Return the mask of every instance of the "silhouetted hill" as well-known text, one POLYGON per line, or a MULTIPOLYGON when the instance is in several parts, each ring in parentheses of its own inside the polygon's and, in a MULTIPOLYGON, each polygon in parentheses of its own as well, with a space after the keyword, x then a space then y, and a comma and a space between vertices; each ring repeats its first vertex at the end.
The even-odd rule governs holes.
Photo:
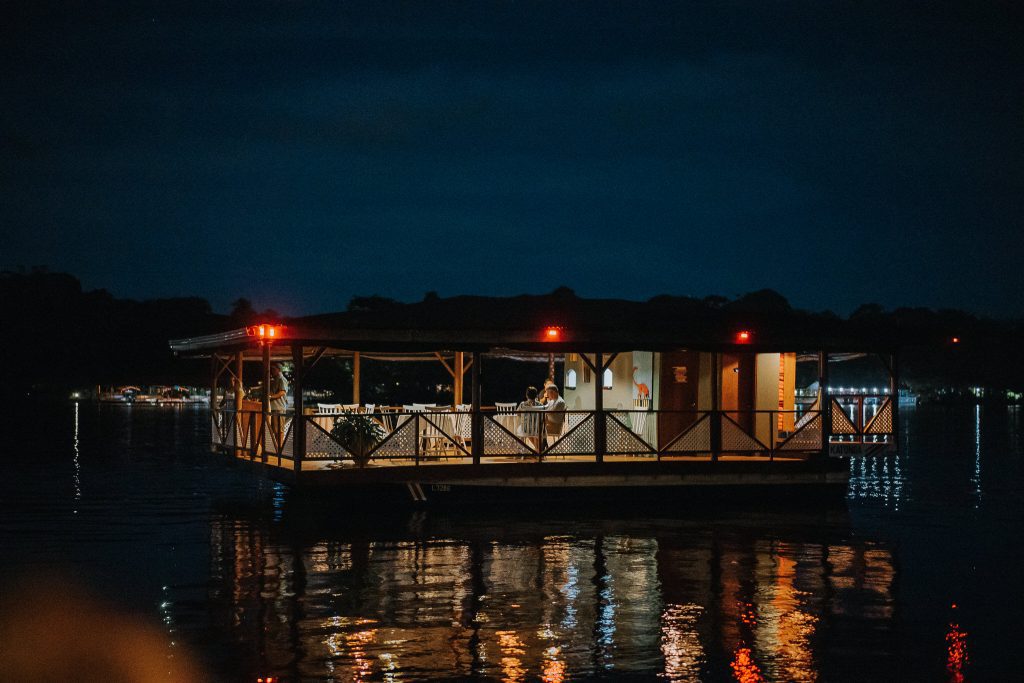
MULTIPOLYGON (((539 325, 557 315, 592 321, 613 309, 643 311, 632 323, 608 317, 608 324, 656 325, 667 316, 683 316, 695 325, 718 325, 724 320, 740 320, 765 333, 781 330, 823 330, 881 340, 901 347, 901 379, 915 387, 942 386, 1024 389, 1024 362, 1017 348, 1024 326, 1020 320, 1003 321, 981 318, 962 311, 900 308, 888 312, 877 304, 864 304, 845 320, 829 312, 817 313, 795 310, 780 293, 764 289, 731 301, 719 296, 696 298, 662 295, 641 304, 616 300, 581 299, 565 286, 547 295, 501 298, 465 296, 442 298, 431 291, 421 302, 406 304, 375 295, 353 298, 346 312, 302 318, 305 322, 339 318, 375 326, 383 318, 400 318, 412 325, 429 326, 450 315, 463 315, 467 306, 476 311, 474 325, 499 324, 505 315, 534 315, 539 325)), ((62 394, 69 389, 114 384, 206 383, 208 366, 204 361, 176 358, 168 348, 168 339, 207 334, 279 317, 272 311, 256 312, 247 299, 238 299, 230 315, 215 314, 205 299, 193 297, 139 301, 119 299, 104 290, 84 292, 78 280, 69 274, 37 270, 26 273, 0 272, 0 347, 7 365, 3 394, 62 394)))

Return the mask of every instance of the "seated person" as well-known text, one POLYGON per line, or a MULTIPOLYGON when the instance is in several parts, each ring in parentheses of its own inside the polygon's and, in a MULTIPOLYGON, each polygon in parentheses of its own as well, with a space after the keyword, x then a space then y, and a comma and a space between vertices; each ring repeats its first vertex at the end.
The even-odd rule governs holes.
POLYGON ((565 417, 566 406, 565 402, 559 394, 558 388, 553 383, 546 387, 545 391, 547 400, 542 409, 546 412, 545 429, 549 445, 561 436, 565 417))
MULTIPOLYGON (((527 437, 530 443, 535 450, 539 450, 540 440, 539 441, 542 415, 534 414, 528 414, 524 415, 520 415, 521 424, 518 435, 527 437)), ((517 405, 517 413, 527 413, 540 411, 544 409, 536 399, 538 392, 535 387, 531 386, 526 389, 526 399, 517 405)))

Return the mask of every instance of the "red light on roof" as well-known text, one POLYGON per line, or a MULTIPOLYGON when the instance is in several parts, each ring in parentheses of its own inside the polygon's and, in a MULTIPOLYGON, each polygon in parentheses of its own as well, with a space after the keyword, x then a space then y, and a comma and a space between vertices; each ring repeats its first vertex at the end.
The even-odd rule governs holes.
POLYGON ((953 344, 957 344, 960 343, 960 338, 956 336, 952 337, 951 341, 953 344))
POLYGON ((748 330, 740 330, 736 335, 736 339, 738 343, 746 343, 750 341, 752 336, 748 330))
POLYGON ((284 326, 279 325, 265 324, 261 324, 246 328, 247 335, 258 338, 262 340, 267 340, 279 337, 284 326))
POLYGON ((544 339, 547 341, 556 341, 560 340, 561 334, 561 328, 554 326, 550 326, 545 328, 544 333, 544 339))

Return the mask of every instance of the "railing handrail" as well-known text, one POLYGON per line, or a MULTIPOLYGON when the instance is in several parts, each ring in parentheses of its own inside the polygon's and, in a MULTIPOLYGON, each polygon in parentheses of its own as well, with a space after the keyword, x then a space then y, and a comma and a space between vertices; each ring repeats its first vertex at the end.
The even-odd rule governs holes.
POLYGON ((301 469, 301 460, 333 460, 361 465, 376 461, 414 461, 417 465, 431 459, 471 462, 476 454, 489 463, 495 458, 526 458, 537 462, 563 457, 595 457, 597 435, 605 437, 605 454, 662 459, 706 454, 716 459, 718 453, 785 455, 820 452, 833 442, 891 443, 895 432, 886 419, 876 424, 863 410, 865 420, 852 420, 855 433, 834 433, 823 417, 836 412, 804 409, 652 409, 633 407, 607 408, 599 412, 592 409, 568 409, 564 411, 526 410, 500 414, 493 411, 446 409, 423 411, 381 410, 376 408, 371 412, 321 412, 309 409, 299 417, 292 411, 281 412, 225 406, 214 409, 212 443, 218 448, 247 453, 250 458, 294 460, 296 469, 301 469), (345 446, 335 428, 341 421, 356 418, 369 418, 380 424, 380 433, 369 438, 369 447, 345 446), (474 449, 474 434, 480 441, 474 449))

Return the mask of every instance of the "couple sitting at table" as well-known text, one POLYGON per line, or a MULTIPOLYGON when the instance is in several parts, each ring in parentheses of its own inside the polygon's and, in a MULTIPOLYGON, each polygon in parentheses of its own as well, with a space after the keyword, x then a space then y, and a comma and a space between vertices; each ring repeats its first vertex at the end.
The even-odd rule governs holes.
POLYGON ((527 437, 535 450, 540 450, 541 445, 542 425, 549 444, 561 435, 565 417, 566 404, 559 394, 558 388, 551 381, 545 385, 545 403, 537 402, 537 389, 531 385, 526 391, 526 399, 518 405, 517 412, 521 414, 522 423, 520 427, 521 436, 527 437), (529 413, 546 413, 541 421, 541 415, 529 413))

